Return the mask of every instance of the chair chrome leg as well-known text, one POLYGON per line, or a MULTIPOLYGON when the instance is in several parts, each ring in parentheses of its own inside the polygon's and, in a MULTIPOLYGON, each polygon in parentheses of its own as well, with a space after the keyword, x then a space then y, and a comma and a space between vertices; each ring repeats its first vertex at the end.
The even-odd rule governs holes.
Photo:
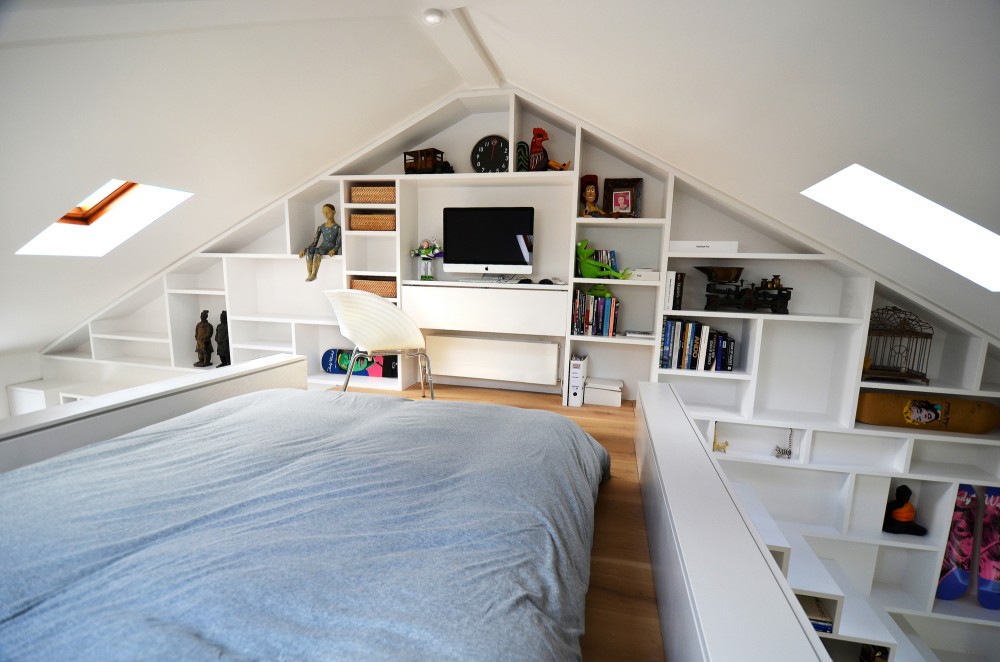
POLYGON ((430 393, 430 399, 435 400, 432 374, 429 357, 424 352, 423 356, 424 362, 424 368, 430 393))
POLYGON ((356 347, 352 354, 343 386, 341 390, 346 393, 350 379, 353 373, 354 367, 357 360, 361 354, 356 347))
POLYGON ((425 398, 424 389, 425 388, 424 381, 425 370, 424 363, 424 355, 418 352, 418 353, 411 355, 416 357, 418 364, 418 375, 421 388, 421 397, 425 398))

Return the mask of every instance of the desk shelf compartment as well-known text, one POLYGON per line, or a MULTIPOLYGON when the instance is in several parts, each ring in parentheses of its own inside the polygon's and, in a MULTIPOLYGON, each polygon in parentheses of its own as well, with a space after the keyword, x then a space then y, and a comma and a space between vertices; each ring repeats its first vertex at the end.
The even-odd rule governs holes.
POLYGON ((817 322, 790 323, 768 319, 763 322, 754 404, 754 417, 766 420, 806 420, 817 427, 828 425, 848 427, 853 423, 856 404, 855 380, 860 376, 861 367, 855 358, 862 353, 864 340, 863 326, 859 324, 829 324, 817 322), (844 366, 857 364, 856 369, 845 370, 844 366))
MULTIPOLYGON (((588 377, 603 379, 622 379, 625 383, 622 394, 622 400, 635 400, 636 392, 632 389, 631 384, 650 380, 650 359, 651 347, 648 343, 642 344, 618 342, 619 339, 602 339, 598 337, 584 337, 572 336, 569 340, 569 355, 586 355, 588 359, 588 377)), ((567 362, 564 366, 564 379, 569 366, 567 362)))
POLYGON ((886 390, 905 390, 911 392, 933 391, 978 397, 980 390, 989 390, 990 381, 996 382, 1000 374, 996 372, 1000 350, 995 346, 988 346, 984 337, 928 309, 889 293, 885 288, 876 288, 872 306, 873 310, 888 306, 895 306, 913 314, 933 328, 933 335, 927 360, 926 375, 929 380, 929 385, 886 382, 866 381, 862 385, 867 388, 886 390), (984 366, 991 366, 990 375, 984 374, 984 366))
MULTIPOLYGON (((221 312, 227 308, 225 293, 192 293, 176 292, 168 294, 168 300, 171 356, 175 367, 191 367, 198 359, 195 344, 195 329, 200 320, 201 311, 209 310, 208 321, 215 327, 219 324, 221 312)), ((213 348, 215 346, 213 330, 213 348)), ((216 358, 213 352, 213 363, 216 358)))
POLYGON ((970 440, 966 441, 954 439, 939 439, 920 436, 914 439, 909 473, 931 478, 967 482, 983 485, 1000 486, 1000 446, 995 439, 970 440))
POLYGON ((782 466, 772 463, 749 462, 727 458, 728 453, 715 456, 730 480, 750 486, 773 519, 780 521, 802 524, 827 530, 832 534, 843 530, 852 485, 851 476, 846 472, 826 471, 800 467, 791 470, 787 464, 782 466))
POLYGON ((909 439, 904 436, 865 434, 817 430, 812 433, 808 463, 841 468, 851 468, 870 472, 905 473, 907 468, 911 446, 909 439))
POLYGON ((228 313, 231 317, 283 319, 291 320, 304 317, 335 323, 336 319, 323 291, 343 287, 344 277, 342 256, 323 258, 316 281, 305 282, 307 271, 305 260, 291 257, 273 258, 239 258, 226 260, 226 277, 229 284, 228 313))
MULTIPOLYGON (((92 340, 94 351, 94 359, 100 361, 104 360, 137 365, 145 365, 167 367, 171 365, 170 344, 164 339, 151 341, 147 339, 128 339, 121 337, 106 337, 94 336, 92 340)), ((193 350, 194 345, 192 325, 192 336, 191 345, 193 350)))
MULTIPOLYGON (((617 269, 622 273, 628 268, 650 268, 657 271, 661 270, 662 248, 664 240, 665 225, 663 221, 652 223, 643 223, 632 221, 619 221, 618 226, 608 222, 596 223, 577 219, 576 224, 576 242, 587 240, 589 249, 615 250, 617 269)), ((649 281, 631 281, 612 278, 605 280, 609 283, 646 283, 649 281)))
POLYGON ((805 318, 818 318, 830 321, 861 324, 866 322, 866 308, 872 284, 870 279, 853 275, 834 262, 815 255, 790 255, 786 256, 734 254, 726 257, 698 256, 668 257, 669 270, 685 272, 682 309, 694 311, 705 309, 708 276, 698 270, 696 266, 743 267, 741 278, 744 288, 779 274, 782 286, 792 288, 787 315, 771 313, 766 307, 747 312, 790 319, 805 318))
POLYGON ((713 435, 709 439, 717 440, 720 444, 729 441, 725 455, 726 459, 744 459, 767 463, 803 465, 805 457, 803 451, 809 431, 796 428, 756 425, 734 424, 720 421, 715 424, 713 435), (787 449, 790 437, 792 450, 790 459, 776 457, 776 448, 787 449))
POLYGON ((337 209, 336 220, 344 231, 344 212, 342 208, 341 180, 334 178, 321 178, 301 188, 286 199, 288 224, 287 222, 289 247, 283 252, 297 256, 299 252, 313 241, 318 226, 325 223, 326 219, 322 211, 325 204, 331 204, 337 209))
POLYGON ((289 353, 294 353, 294 347, 292 335, 292 324, 288 322, 276 322, 257 320, 252 320, 229 317, 229 333, 232 350, 252 350, 268 354, 289 353))
POLYGON ((756 320, 742 318, 679 314, 674 311, 665 311, 658 328, 660 357, 662 360, 664 339, 662 335, 666 329, 666 322, 679 320, 683 322, 693 320, 718 332, 724 332, 731 340, 735 341, 735 352, 732 371, 718 370, 703 370, 663 367, 659 368, 659 373, 664 376, 689 377, 734 377, 738 379, 747 377, 754 372, 759 349, 760 323, 756 320))
POLYGON ((346 232, 344 236, 343 251, 345 267, 348 272, 379 272, 395 275, 399 265, 399 245, 397 232, 372 232, 346 232))
POLYGON ((187 260, 174 270, 165 275, 165 282, 167 291, 213 291, 222 292, 225 288, 224 272, 222 259, 215 257, 195 256, 187 260))
POLYGON ((599 197, 598 205, 604 207, 604 186, 606 178, 639 178, 643 179, 641 197, 640 212, 643 217, 661 218, 665 216, 668 197, 668 189, 671 179, 667 171, 637 154, 632 149, 612 139, 582 128, 579 143, 580 149, 578 171, 581 175, 591 173, 599 175, 598 193, 599 197))

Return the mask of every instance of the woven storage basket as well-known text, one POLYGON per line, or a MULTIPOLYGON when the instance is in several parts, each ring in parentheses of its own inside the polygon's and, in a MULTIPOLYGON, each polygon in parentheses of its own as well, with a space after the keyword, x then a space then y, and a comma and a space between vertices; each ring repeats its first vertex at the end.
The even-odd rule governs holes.
POLYGON ((395 214, 387 213, 353 213, 350 217, 350 230, 355 231, 394 231, 396 228, 396 219, 395 214))
POLYGON ((350 190, 351 203, 367 203, 394 204, 396 200, 396 191, 395 186, 353 186, 350 190))
POLYGON ((351 281, 351 289, 356 289, 370 292, 385 298, 396 298, 396 283, 395 279, 354 278, 351 281))

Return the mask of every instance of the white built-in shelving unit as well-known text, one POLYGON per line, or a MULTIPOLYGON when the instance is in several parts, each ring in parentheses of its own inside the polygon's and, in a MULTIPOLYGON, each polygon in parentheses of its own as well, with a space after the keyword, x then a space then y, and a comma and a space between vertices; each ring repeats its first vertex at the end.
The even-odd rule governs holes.
POLYGON ((858 394, 865 392, 902 392, 987 400, 1000 405, 997 340, 954 320, 936 305, 920 304, 877 282, 876 278, 798 242, 762 230, 751 212, 734 208, 678 181, 673 200, 671 239, 739 241, 737 253, 695 254, 668 252, 668 265, 686 275, 682 308, 664 314, 701 321, 738 339, 733 372, 658 369, 656 381, 672 384, 698 426, 709 449, 714 441, 729 442, 725 452, 714 453, 729 480, 756 505, 758 530, 780 530, 778 549, 787 547, 788 581, 797 594, 821 598, 840 618, 833 634, 822 634, 834 659, 857 660, 864 641, 889 646, 895 660, 996 659, 1000 637, 1000 612, 983 609, 976 600, 974 587, 959 601, 936 600, 935 593, 959 482, 988 487, 1000 485, 1000 430, 986 435, 953 434, 861 424, 855 421, 858 394), (889 305, 911 311, 935 329, 928 368, 929 385, 861 380, 870 311, 889 305), (749 283, 779 274, 784 285, 794 287, 787 316, 761 311, 705 311, 707 278, 696 266, 740 266, 749 283), (882 533, 885 503, 902 483, 911 488, 918 521, 928 529, 926 537, 882 533), (791 435, 792 458, 779 460, 774 449, 785 448, 791 435))
MULTIPOLYGON (((635 399, 638 382, 672 384, 709 445, 715 435, 730 442, 728 453, 717 456, 729 479, 762 506, 774 529, 809 550, 789 553, 789 578, 796 576, 796 556, 828 569, 847 628, 861 601, 883 622, 877 636, 842 630, 826 638, 835 659, 857 659, 861 644, 891 634, 895 659, 920 659, 934 651, 940 658, 997 660, 1000 614, 979 608, 972 597, 949 603, 933 599, 957 483, 1000 486, 1000 435, 958 435, 860 425, 854 419, 858 394, 867 391, 914 391, 1000 402, 1000 342, 953 319, 940 306, 915 301, 772 219, 764 218, 663 162, 543 102, 511 89, 461 94, 449 98, 245 220, 235 219, 232 229, 59 339, 44 351, 42 380, 8 387, 13 411, 44 407, 95 392, 149 382, 195 370, 194 326, 205 309, 214 325, 223 309, 228 313, 232 360, 236 363, 283 352, 307 356, 311 388, 330 388, 343 378, 323 371, 320 359, 328 348, 350 348, 322 292, 361 280, 388 281, 394 294, 388 297, 418 321, 429 337, 458 335, 515 352, 544 344, 558 348, 552 384, 505 381, 506 386, 564 394, 570 356, 587 354, 590 376, 624 380, 624 399, 635 399), (420 281, 410 252, 422 238, 441 237, 444 206, 526 205, 535 207, 535 281, 547 277, 563 284, 469 283, 439 270, 437 281, 420 281), (861 381, 870 311, 890 303, 915 313, 935 328, 927 387, 861 381), (732 372, 660 369, 660 334, 665 315, 699 320, 737 339, 736 362, 732 372), (761 311, 704 311, 706 278, 695 266, 741 266, 748 282, 778 274, 793 289, 787 316, 761 311), (623 303, 618 328, 651 331, 654 338, 572 336, 571 293, 600 283, 623 303), (643 178, 640 219, 580 218, 579 177, 643 178), (657 280, 588 280, 575 276, 575 244, 584 238, 595 248, 615 248, 620 267, 649 267, 660 273, 657 280), (306 266, 297 253, 310 242, 327 203, 334 204, 343 232, 343 255, 324 257, 316 282, 305 283, 306 266), (925 538, 892 536, 879 530, 884 504, 897 485, 909 484, 920 521, 930 530, 925 538), (547 129, 550 159, 573 162, 569 171, 515 172, 515 146, 537 126, 547 129), (510 137, 512 159, 508 173, 473 173, 468 154, 477 140, 490 133, 510 137), (429 147, 443 150, 455 173, 404 175, 402 152, 429 147), (738 253, 671 252, 670 241, 738 241, 738 253), (350 193, 354 186, 390 186, 396 194, 392 203, 354 203, 350 193), (394 230, 352 230, 353 214, 394 214, 394 230), (682 309, 669 310, 666 271, 686 272, 682 309), (778 460, 772 450, 785 444, 791 430, 793 457, 778 460)), ((399 390, 417 381, 416 367, 404 362, 397 378, 352 379, 352 384, 399 390)), ((462 375, 438 375, 437 380, 464 383, 462 375)), ((802 586, 803 596, 821 589, 802 586)))

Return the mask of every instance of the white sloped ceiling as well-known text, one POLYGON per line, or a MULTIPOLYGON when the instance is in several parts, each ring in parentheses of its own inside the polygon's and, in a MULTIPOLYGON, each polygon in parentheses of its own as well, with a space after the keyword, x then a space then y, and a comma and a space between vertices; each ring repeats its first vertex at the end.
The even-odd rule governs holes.
POLYGON ((0 224, 0 354, 38 350, 148 278, 455 89, 498 82, 513 85, 568 111, 721 190, 993 334, 1000 335, 1000 295, 987 292, 800 196, 799 190, 857 161, 996 231, 1000 231, 1000 196, 995 192, 1000 153, 1000 6, 993 0, 941 3, 906 0, 770 0, 760 3, 682 0, 599 2, 595 0, 515 0, 436 3, 445 10, 458 9, 486 57, 471 63, 469 45, 419 22, 424 5, 402 0, 175 0, 28 0, 0 5, 0 224), (166 218, 102 259, 15 256, 13 252, 111 176, 179 188, 196 194, 166 218))

